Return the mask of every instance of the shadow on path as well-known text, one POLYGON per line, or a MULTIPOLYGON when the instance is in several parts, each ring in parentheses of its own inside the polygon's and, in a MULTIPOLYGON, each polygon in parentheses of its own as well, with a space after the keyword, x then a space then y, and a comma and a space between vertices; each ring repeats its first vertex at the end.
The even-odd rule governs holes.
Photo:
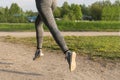
POLYGON ((13 65, 13 63, 1 62, 0 63, 0 64, 11 65, 13 65))
POLYGON ((25 75, 38 76, 42 76, 44 75, 36 73, 28 72, 23 72, 10 70, 0 69, 0 72, 4 72, 16 74, 25 75))

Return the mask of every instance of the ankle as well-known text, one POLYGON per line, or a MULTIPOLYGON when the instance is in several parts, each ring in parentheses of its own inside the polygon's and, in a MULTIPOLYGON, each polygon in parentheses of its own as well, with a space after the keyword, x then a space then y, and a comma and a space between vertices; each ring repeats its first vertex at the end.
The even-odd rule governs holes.
POLYGON ((42 48, 37 48, 37 50, 42 50, 42 48))
POLYGON ((69 50, 68 49, 65 53, 65 55, 66 55, 73 53, 69 50))
POLYGON ((70 50, 66 50, 65 52, 64 50, 64 54, 65 54, 70 50))

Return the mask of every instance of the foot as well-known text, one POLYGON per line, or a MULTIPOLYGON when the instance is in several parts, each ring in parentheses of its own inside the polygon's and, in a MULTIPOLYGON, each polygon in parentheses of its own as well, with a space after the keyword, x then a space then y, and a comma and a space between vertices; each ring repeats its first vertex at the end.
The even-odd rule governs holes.
POLYGON ((67 51, 66 54, 66 58, 69 65, 69 67, 70 71, 74 71, 76 68, 76 53, 75 52, 67 51))
POLYGON ((35 53, 35 55, 33 59, 33 60, 37 60, 35 59, 42 57, 40 56, 44 56, 44 54, 43 54, 41 49, 37 49, 35 53))

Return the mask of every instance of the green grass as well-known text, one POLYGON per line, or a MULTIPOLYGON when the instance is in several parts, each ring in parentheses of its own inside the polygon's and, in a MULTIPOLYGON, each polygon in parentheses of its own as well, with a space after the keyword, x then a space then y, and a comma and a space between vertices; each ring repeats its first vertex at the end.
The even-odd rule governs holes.
POLYGON ((63 31, 120 31, 120 22, 113 22, 107 21, 109 22, 105 21, 99 21, 85 22, 75 22, 77 23, 73 22, 66 22, 62 21, 64 22, 58 22, 59 29, 63 31))
POLYGON ((0 26, 0 31, 35 31, 35 28, 33 24, 31 23, 1 23, 0 26))
MULTIPOLYGON (((92 58, 96 58, 96 57, 108 59, 120 59, 120 37, 118 36, 102 36, 96 37, 98 36, 94 37, 96 36, 92 37, 78 37, 73 36, 69 37, 65 37, 66 43, 67 41, 68 47, 69 47, 71 51, 72 50, 76 51, 79 54, 84 55, 88 55, 92 58)), ((8 37, 5 38, 5 41, 8 41, 14 43, 20 43, 31 46, 36 46, 36 38, 33 37, 29 38, 16 38, 8 36, 8 37)), ((53 51, 56 50, 60 50, 60 49, 53 39, 54 38, 49 37, 45 37, 44 40, 43 47, 44 49, 53 50, 53 51)))
MULTIPOLYGON (((70 22, 62 21, 57 21, 58 27, 61 31, 114 31, 112 32, 116 31, 120 31, 120 21, 116 22, 118 21, 112 21, 114 22, 110 21, 96 21, 88 22, 90 21, 84 22, 86 21, 82 22, 84 21, 78 22, 72 22, 68 21, 70 22)), ((0 31, 35 31, 35 28, 34 23, 1 23, 0 26, 0 31)), ((44 27, 45 31, 48 31, 47 27, 45 25, 44 27)))

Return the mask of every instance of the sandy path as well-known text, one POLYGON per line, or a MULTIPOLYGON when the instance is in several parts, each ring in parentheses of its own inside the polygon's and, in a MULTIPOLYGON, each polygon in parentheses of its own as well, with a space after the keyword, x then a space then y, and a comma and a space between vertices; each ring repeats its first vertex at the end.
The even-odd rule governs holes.
MULTIPOLYGON (((120 36, 120 32, 63 32, 61 33, 65 36, 120 36)), ((0 32, 0 36, 7 36, 20 37, 33 37, 37 34, 34 32, 0 32)), ((48 32, 44 32, 44 36, 49 36, 52 35, 48 32)))
POLYGON ((32 58, 34 54, 35 48, 31 47, 28 47, 24 45, 13 44, 11 43, 7 43, 0 41, 0 76, 0 80, 119 80, 120 78, 120 63, 102 62, 99 63, 97 62, 92 61, 85 57, 77 56, 77 69, 73 72, 71 73, 69 72, 67 63, 64 58, 64 55, 60 53, 62 52, 57 52, 43 51, 45 54, 46 55, 39 60, 35 61, 32 60, 32 58))

